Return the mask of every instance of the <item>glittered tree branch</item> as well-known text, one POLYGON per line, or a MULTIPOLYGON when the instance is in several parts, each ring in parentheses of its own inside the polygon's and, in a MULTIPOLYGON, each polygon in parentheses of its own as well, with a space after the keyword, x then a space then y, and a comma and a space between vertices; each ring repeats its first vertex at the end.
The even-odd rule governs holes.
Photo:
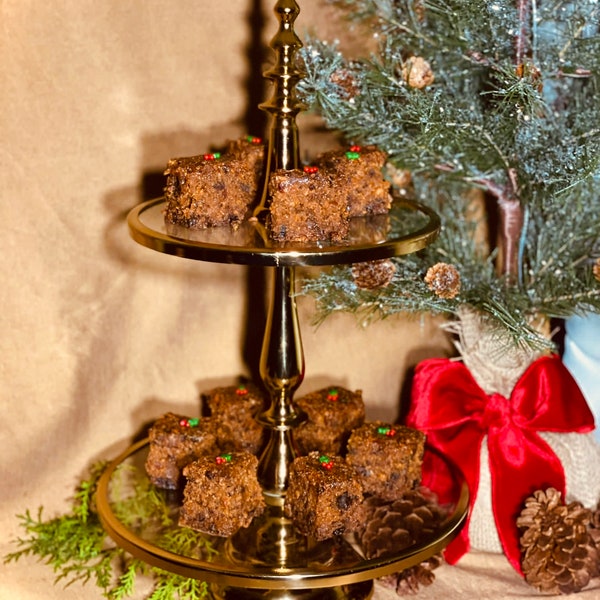
POLYGON ((306 76, 298 88, 303 100, 350 143, 378 145, 388 153, 390 179, 405 170, 412 175, 412 187, 400 190, 435 208, 442 220, 443 229, 437 243, 414 257, 394 259, 396 270, 390 283, 378 290, 360 290, 343 267, 306 283, 304 291, 317 297, 321 319, 333 310, 348 310, 374 318, 400 312, 434 311, 453 315, 464 303, 483 312, 514 334, 516 343, 536 340, 527 324, 533 316, 562 317, 588 310, 600 311, 600 289, 592 271, 600 252, 600 133, 600 46, 599 23, 600 8, 594 0, 543 2, 529 0, 329 0, 355 28, 354 33, 370 35, 369 46, 376 48, 369 56, 343 55, 338 46, 308 35, 301 55, 306 76), (460 292, 451 300, 438 297, 423 279, 436 263, 453 264, 460 276, 460 292), (487 209, 472 228, 471 189, 479 188, 487 198, 487 209), (487 244, 474 242, 486 229, 489 221, 487 244))

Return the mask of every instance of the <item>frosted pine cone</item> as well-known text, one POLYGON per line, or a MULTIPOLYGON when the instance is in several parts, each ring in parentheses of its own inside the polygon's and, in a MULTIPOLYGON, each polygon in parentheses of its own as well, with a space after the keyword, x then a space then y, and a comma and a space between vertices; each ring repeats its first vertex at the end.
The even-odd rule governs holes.
MULTIPOLYGON (((411 490, 395 501, 384 501, 374 497, 366 498, 364 505, 366 526, 358 533, 360 543, 367 558, 377 558, 395 554, 418 543, 431 539, 440 528, 446 515, 432 495, 426 495, 422 490, 411 490)), ((398 595, 414 594, 423 586, 429 585, 436 579, 433 570, 442 563, 442 554, 436 554, 420 564, 394 574, 379 579, 380 583, 395 590, 398 595)))
POLYGON ((402 66, 401 75, 403 80, 412 88, 422 89, 434 82, 435 77, 432 69, 429 63, 422 57, 416 56, 412 56, 407 59, 402 66))
POLYGON ((439 297, 445 299, 452 299, 456 297, 460 291, 461 282, 459 273, 457 269, 454 265, 445 263, 438 263, 429 268, 423 280, 428 284, 429 289, 435 293, 439 297))
POLYGON ((406 196, 411 191, 412 185, 412 174, 409 170, 397 168, 393 164, 388 162, 386 165, 386 177, 393 185, 401 196, 406 196))
POLYGON ((340 97, 345 100, 349 100, 357 96, 360 92, 360 88, 359 83, 354 74, 349 69, 339 69, 330 74, 330 81, 338 86, 340 90, 340 97))
POLYGON ((595 278, 599 283, 600 281, 600 258, 597 258, 595 262, 592 269, 593 269, 593 274, 595 278))
POLYGON ((592 513, 576 501, 566 505, 562 502, 560 493, 552 487, 545 491, 539 490, 526 500, 524 508, 517 520, 517 526, 524 531, 520 539, 522 555, 522 566, 526 581, 541 592, 566 594, 581 591, 598 572, 598 550, 588 530, 592 513))
POLYGON ((388 259, 358 263, 353 264, 352 269, 352 274, 354 281, 359 288, 363 289, 370 290, 387 286, 391 281, 395 272, 396 268, 393 262, 388 259))

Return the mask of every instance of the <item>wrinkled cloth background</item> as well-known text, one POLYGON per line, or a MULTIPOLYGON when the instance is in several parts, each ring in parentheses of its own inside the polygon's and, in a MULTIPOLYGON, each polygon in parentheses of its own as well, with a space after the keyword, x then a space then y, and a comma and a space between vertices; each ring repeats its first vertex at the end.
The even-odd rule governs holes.
MULTIPOLYGON (((211 146, 246 133, 257 117, 256 103, 265 99, 255 49, 268 43, 276 30, 271 1, 223 1, 87 0, 0 0, 0 250, 0 394, 3 426, 0 430, 0 551, 3 556, 17 548, 11 541, 23 533, 15 516, 43 505, 46 518, 65 512, 76 485, 93 462, 114 457, 151 421, 170 409, 193 415, 198 409, 198 392, 230 383, 251 370, 259 353, 262 319, 256 308, 257 286, 268 285, 255 270, 239 266, 204 263, 163 255, 137 245, 129 237, 124 219, 131 206, 162 193, 162 171, 169 157, 203 153, 211 146)), ((351 315, 336 315, 317 328, 311 324, 312 302, 301 297, 299 304, 307 372, 299 394, 333 383, 363 390, 369 418, 396 418, 408 370, 420 360, 449 352, 449 343, 432 320, 390 319, 363 329, 351 315)), ((456 566, 439 568, 435 584, 419 593, 422 598, 481 598, 536 597, 536 593, 521 581, 501 555, 471 553, 456 566)), ((32 557, 0 568, 0 600, 102 598, 95 585, 55 586, 52 570, 32 557)), ((353 34, 316 0, 305 0, 295 28, 300 35, 309 27, 351 39, 353 34)), ((328 145, 305 114, 299 119, 303 157, 328 145)), ((394 597, 378 585, 375 598, 394 597)), ((597 597, 597 589, 584 592, 581 597, 597 597)))

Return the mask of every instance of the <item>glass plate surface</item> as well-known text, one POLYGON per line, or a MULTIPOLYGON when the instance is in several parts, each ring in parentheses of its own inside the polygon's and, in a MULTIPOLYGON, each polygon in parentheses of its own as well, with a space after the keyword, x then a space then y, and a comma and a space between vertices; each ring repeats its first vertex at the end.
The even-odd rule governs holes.
POLYGON ((131 237, 143 246, 165 253, 192 259, 213 262, 265 266, 321 266, 378 260, 411 253, 423 249, 437 237, 440 227, 439 216, 426 206, 409 200, 395 199, 389 214, 355 218, 351 219, 350 233, 343 243, 318 242, 303 244, 270 240, 264 226, 256 220, 246 220, 235 229, 229 226, 215 227, 198 230, 164 224, 165 198, 158 198, 138 205, 131 210, 127 219, 131 237))
POLYGON ((197 540, 183 553, 172 553, 164 547, 165 532, 171 535, 182 529, 176 525, 181 501, 177 493, 153 488, 146 475, 144 465, 148 449, 148 440, 142 440, 128 449, 110 464, 100 479, 97 497, 97 508, 102 523, 115 542, 133 555, 150 564, 181 575, 223 585, 244 588, 279 589, 303 589, 347 585, 376 578, 406 569, 441 551, 458 533, 466 517, 468 508, 468 492, 466 484, 456 469, 432 450, 427 449, 423 467, 423 484, 436 494, 436 484, 443 481, 445 493, 438 499, 448 514, 439 531, 428 540, 385 558, 365 559, 351 535, 335 541, 315 542, 296 534, 305 545, 300 562, 292 558, 284 561, 277 551, 269 558, 269 548, 261 555, 259 538, 269 530, 269 520, 278 521, 278 507, 269 507, 267 513, 229 539, 193 532, 197 540), (162 496, 168 508, 167 514, 144 516, 123 513, 123 498, 128 506, 135 506, 136 494, 147 493, 150 488, 162 496), (117 496, 121 503, 113 502, 117 496))

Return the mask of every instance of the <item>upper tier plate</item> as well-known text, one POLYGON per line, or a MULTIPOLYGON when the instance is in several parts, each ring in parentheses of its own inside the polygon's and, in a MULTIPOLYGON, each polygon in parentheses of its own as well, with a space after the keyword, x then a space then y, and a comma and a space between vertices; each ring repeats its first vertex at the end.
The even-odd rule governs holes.
POLYGON ((350 237, 342 243, 319 242, 310 244, 284 243, 270 240, 264 226, 256 221, 246 220, 236 229, 226 226, 198 230, 164 224, 164 197, 142 203, 131 210, 128 216, 128 224, 132 238, 142 245, 160 252, 197 260, 222 263, 263 266, 317 266, 354 263, 383 259, 415 252, 424 248, 437 238, 440 228, 440 220, 436 213, 424 205, 408 200, 396 199, 389 214, 351 219, 350 237))

